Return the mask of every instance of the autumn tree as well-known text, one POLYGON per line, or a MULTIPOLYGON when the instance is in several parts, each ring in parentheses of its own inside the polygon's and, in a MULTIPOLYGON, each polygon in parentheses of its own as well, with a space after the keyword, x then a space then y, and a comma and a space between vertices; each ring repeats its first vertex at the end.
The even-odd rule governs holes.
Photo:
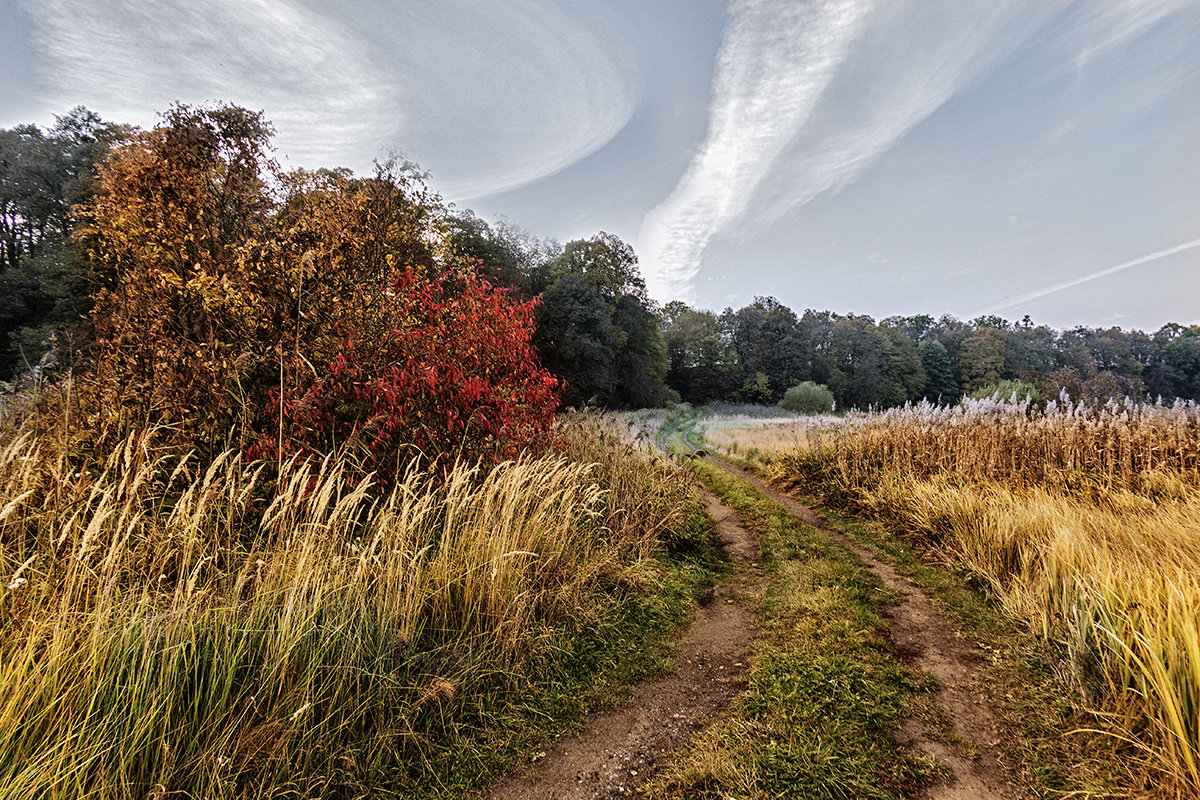
POLYGON ((355 444, 369 467, 386 475, 416 455, 443 462, 458 456, 498 458, 545 438, 557 399, 554 379, 540 368, 530 340, 534 303, 516 303, 477 275, 471 263, 459 260, 447 242, 440 203, 412 168, 382 165, 373 177, 357 178, 343 170, 281 172, 270 156, 270 125, 259 115, 230 105, 198 109, 177 105, 160 124, 115 150, 101 171, 101 192, 87 207, 85 237, 101 288, 93 315, 96 334, 89 391, 91 423, 106 431, 152 424, 206 454, 233 445, 280 458, 355 444))

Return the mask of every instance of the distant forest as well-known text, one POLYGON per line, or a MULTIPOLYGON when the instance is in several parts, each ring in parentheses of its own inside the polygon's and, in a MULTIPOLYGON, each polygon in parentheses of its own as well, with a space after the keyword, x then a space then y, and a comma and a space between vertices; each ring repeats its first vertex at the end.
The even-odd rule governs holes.
MULTIPOLYGON (((539 298, 534 340, 546 368, 565 382, 561 404, 632 408, 715 401, 777 403, 793 386, 816 384, 840 409, 897 406, 911 401, 956 402, 963 394, 1028 393, 1046 400, 1065 391, 1076 399, 1200 399, 1200 327, 1169 324, 1153 333, 1081 326, 1061 332, 1025 319, 1015 323, 991 315, 968 321, 922 315, 875 320, 868 316, 809 310, 799 314, 770 297, 759 297, 745 307, 714 312, 671 301, 660 307, 648 298, 632 247, 608 232, 564 244, 541 239, 507 222, 493 224, 438 201, 435 215, 459 254, 472 259, 481 277, 523 299, 539 298)), ((95 193, 95 170, 112 146, 129 138, 132 128, 107 122, 79 107, 45 130, 30 124, 0 131, 0 379, 10 387, 22 376, 47 377, 65 369, 88 344, 91 301, 96 280, 78 236, 80 224, 71 210, 95 193)))

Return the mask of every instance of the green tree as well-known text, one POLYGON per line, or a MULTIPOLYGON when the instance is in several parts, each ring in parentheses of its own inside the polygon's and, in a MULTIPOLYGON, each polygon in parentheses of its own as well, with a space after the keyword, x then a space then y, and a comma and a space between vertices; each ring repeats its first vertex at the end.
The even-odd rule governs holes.
POLYGON ((566 406, 581 406, 591 403, 607 406, 612 401, 615 378, 615 344, 611 313, 598 290, 579 275, 565 274, 543 294, 536 316, 536 331, 534 339, 546 368, 565 382, 561 402, 566 406))
POLYGON ((589 239, 572 240, 565 245, 562 252, 550 265, 551 280, 557 280, 568 274, 579 276, 594 287, 609 305, 614 308, 619 298, 625 295, 632 295, 645 306, 649 304, 644 281, 637 266, 637 257, 632 247, 616 236, 602 231, 589 239))
POLYGON ((944 345, 936 339, 924 339, 918 346, 919 356, 927 377, 924 397, 935 403, 955 403, 959 396, 959 390, 954 378, 950 357, 944 345))
POLYGON ((1004 333, 1000 330, 991 327, 981 329, 963 341, 959 357, 963 386, 966 392, 971 393, 997 383, 1004 377, 1006 341, 1004 333))
MULTIPOLYGON (((46 132, 31 124, 0 132, 0 380, 39 362, 56 341, 61 351, 78 338, 81 321, 89 310, 91 289, 84 260, 70 239, 75 223, 71 208, 88 199, 94 189, 94 166, 113 144, 128 134, 128 128, 103 122, 96 114, 80 107, 57 119, 54 127, 46 132)), ((67 351, 61 360, 68 361, 71 356, 67 351)))
POLYGON ((621 339, 615 353, 614 370, 614 400, 617 405, 629 408, 644 408, 661 406, 667 398, 668 387, 665 381, 667 373, 667 358, 666 347, 655 316, 635 295, 625 294, 618 300, 612 316, 613 328, 621 339))
POLYGON ((650 308, 633 248, 615 236, 602 232, 588 239, 569 241, 544 273, 551 282, 543 290, 536 340, 548 368, 565 382, 564 405, 591 403, 608 407, 638 407, 658 405, 667 397, 667 354, 657 317, 650 308))
POLYGON ((1174 396, 1191 399, 1200 399, 1200 326, 1193 326, 1186 328, 1176 326, 1161 330, 1155 337, 1162 342, 1160 351, 1162 360, 1174 378, 1171 382, 1174 396))
POLYGON ((831 367, 828 385, 835 395, 839 406, 846 408, 891 407, 921 397, 925 386, 925 374, 915 345, 900 331, 893 328, 876 326, 871 317, 850 315, 834 321, 830 334, 829 354, 831 367))
POLYGON ((772 297, 756 297, 752 303, 736 311, 727 308, 720 317, 726 338, 737 354, 740 367, 744 375, 765 374, 767 378, 770 395, 766 402, 774 402, 790 386, 811 376, 807 356, 811 348, 794 312, 772 297))
POLYGON ((665 306, 669 311, 669 321, 662 333, 667 352, 668 368, 666 383, 687 402, 701 404, 711 400, 732 400, 740 385, 736 352, 725 342, 720 323, 713 312, 693 310, 678 300, 665 306))
POLYGON ((773 393, 770 388, 768 376, 761 371, 746 377, 738 394, 738 398, 741 402, 765 405, 772 403, 773 393))
POLYGON ((785 410, 808 414, 829 413, 835 409, 835 400, 833 394, 826 386, 809 381, 805 381, 789 388, 778 405, 785 410))

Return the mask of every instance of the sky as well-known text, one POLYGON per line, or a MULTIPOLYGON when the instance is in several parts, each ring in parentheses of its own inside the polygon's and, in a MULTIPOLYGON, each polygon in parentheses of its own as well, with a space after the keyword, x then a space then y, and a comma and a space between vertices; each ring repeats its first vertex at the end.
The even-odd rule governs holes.
POLYGON ((887 316, 925 313, 970 319, 986 313, 1063 328, 1085 325, 1154 331, 1166 322, 1200 323, 1200 0, 336 0, 0 0, 0 127, 53 123, 54 116, 82 104, 110 120, 149 127, 170 103, 226 101, 263 111, 274 124, 280 159, 291 167, 346 166, 363 173, 393 153, 418 162, 447 202, 564 242, 608 230, 634 245, 652 297, 719 311, 771 295, 792 308, 887 316))

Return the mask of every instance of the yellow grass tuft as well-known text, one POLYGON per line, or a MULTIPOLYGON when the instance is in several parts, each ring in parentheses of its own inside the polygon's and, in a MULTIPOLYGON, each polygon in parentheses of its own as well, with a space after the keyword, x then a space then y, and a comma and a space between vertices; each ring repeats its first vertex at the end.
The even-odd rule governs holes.
POLYGON ((333 795, 350 790, 356 775, 422 762, 425 743, 464 715, 480 714, 491 696, 516 691, 573 646, 573 638, 617 602, 608 589, 657 549, 688 507, 689 487, 667 462, 650 463, 628 446, 603 441, 593 421, 572 422, 561 436, 564 455, 505 463, 486 472, 461 464, 439 483, 414 470, 386 493, 351 475, 336 457, 296 464, 276 476, 230 452, 200 470, 186 455, 156 453, 149 434, 129 438, 102 463, 82 468, 29 433, 13 439, 0 452, 0 797, 101 797, 333 795))

